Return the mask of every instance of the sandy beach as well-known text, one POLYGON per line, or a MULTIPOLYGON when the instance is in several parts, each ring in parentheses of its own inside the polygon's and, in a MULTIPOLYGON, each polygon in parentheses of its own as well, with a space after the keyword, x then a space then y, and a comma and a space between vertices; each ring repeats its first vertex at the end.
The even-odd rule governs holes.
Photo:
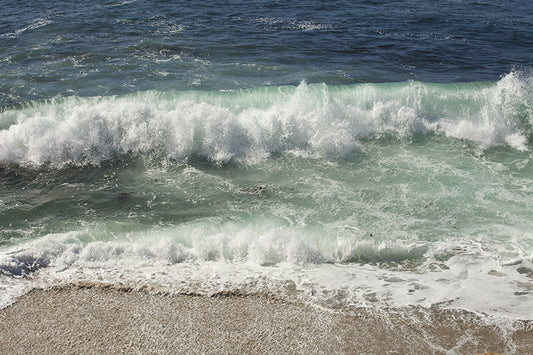
POLYGON ((288 302, 266 295, 221 294, 212 297, 188 295, 162 295, 103 286, 78 285, 57 287, 47 290, 34 290, 18 299, 15 303, 0 311, 0 354, 113 353, 278 353, 340 353, 439 354, 450 353, 467 354, 492 352, 525 354, 533 351, 533 322, 517 322, 512 333, 484 323, 480 317, 468 312, 456 311, 414 309, 409 311, 375 311, 364 309, 336 311, 299 303, 288 302))

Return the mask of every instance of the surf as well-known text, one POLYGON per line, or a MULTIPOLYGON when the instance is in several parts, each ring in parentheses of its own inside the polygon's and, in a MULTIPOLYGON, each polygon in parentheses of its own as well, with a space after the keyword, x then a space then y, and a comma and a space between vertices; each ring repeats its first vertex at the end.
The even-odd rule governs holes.
POLYGON ((388 138, 409 139, 418 135, 438 135, 471 143, 482 149, 498 146, 506 146, 519 151, 531 149, 533 116, 533 87, 531 78, 512 71, 497 82, 481 82, 457 84, 439 84, 412 82, 335 86, 301 83, 297 86, 264 87, 244 90, 195 91, 169 92, 149 91, 120 96, 84 97, 65 97, 4 107, 0 115, 0 163, 33 166, 97 165, 125 154, 186 162, 193 157, 201 157, 213 162, 256 162, 277 154, 294 153, 328 159, 342 159, 357 153, 365 141, 388 138))

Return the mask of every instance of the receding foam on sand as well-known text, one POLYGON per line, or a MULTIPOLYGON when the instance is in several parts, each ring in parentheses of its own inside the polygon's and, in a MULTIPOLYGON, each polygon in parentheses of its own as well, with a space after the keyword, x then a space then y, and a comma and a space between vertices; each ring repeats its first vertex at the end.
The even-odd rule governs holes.
POLYGON ((325 309, 306 304, 290 302, 268 295, 219 294, 213 297, 189 295, 163 295, 97 285, 71 285, 42 290, 34 290, 23 296, 14 303, 0 311, 0 354, 53 353, 212 353, 303 353, 440 354, 507 353, 525 354, 533 352, 533 321, 509 321, 509 327, 493 326, 478 315, 464 311, 417 308, 384 310, 360 308, 337 310, 325 309))

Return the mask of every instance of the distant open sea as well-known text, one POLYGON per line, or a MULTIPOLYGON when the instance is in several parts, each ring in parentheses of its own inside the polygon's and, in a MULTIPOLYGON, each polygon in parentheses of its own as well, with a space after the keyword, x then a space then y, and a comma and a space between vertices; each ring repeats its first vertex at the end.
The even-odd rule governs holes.
POLYGON ((326 307, 366 307, 388 309, 439 307, 466 310, 502 319, 533 319, 533 6, 532 0, 334 1, 0 1, 0 306, 7 305, 32 288, 79 282, 115 285, 174 293, 214 294, 221 291, 264 292, 326 307))

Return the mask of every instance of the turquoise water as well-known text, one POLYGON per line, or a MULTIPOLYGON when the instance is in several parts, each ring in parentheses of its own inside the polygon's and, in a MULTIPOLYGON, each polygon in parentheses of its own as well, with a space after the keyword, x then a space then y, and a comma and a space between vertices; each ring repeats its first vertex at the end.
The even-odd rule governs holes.
POLYGON ((159 3, 157 7, 134 1, 121 3, 93 2, 67 7, 59 2, 4 6, 0 31, 0 301, 3 306, 31 287, 73 282, 93 282, 175 292, 214 293, 223 290, 273 293, 330 306, 402 307, 411 305, 452 307, 514 318, 532 319, 533 283, 533 165, 532 161, 533 89, 531 70, 531 5, 436 1, 419 7, 405 0, 392 9, 388 2, 332 3, 331 8, 287 2, 222 3, 211 6, 159 3))
POLYGON ((89 98, 74 97, 26 104, 3 112, 0 153, 5 165, 2 169, 2 272, 5 278, 26 278, 38 271, 44 280, 97 280, 115 283, 116 274, 134 284, 153 283, 180 290, 214 292, 221 287, 283 291, 286 282, 296 282, 303 293, 317 294, 316 289, 326 288, 317 297, 322 303, 396 305, 448 302, 468 308, 529 317, 529 307, 523 303, 531 296, 532 205, 530 135, 531 83, 514 73, 497 82, 460 84, 363 84, 344 87, 302 83, 297 87, 272 87, 223 92, 147 92, 121 96, 89 98), (468 295, 479 292, 478 281, 501 288, 505 297, 480 305, 468 295), (390 278, 405 286, 404 294, 392 295, 381 285, 390 278), (363 282, 357 278, 346 281, 345 273, 357 275, 372 269, 363 282), (415 283, 423 296, 410 300, 415 283), (138 274, 143 268, 154 269, 150 278, 138 274), (456 297, 458 284, 467 291, 456 297), (256 278, 269 280, 257 287, 256 278), (218 273, 228 266, 232 271, 218 273), (193 278, 189 272, 202 273, 193 278))

